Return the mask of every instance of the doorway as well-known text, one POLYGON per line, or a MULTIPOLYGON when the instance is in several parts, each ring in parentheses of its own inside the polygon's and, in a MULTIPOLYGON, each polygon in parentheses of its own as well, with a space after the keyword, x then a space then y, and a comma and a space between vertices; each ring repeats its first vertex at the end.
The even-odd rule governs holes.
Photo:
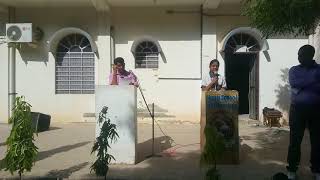
POLYGON ((250 119, 258 119, 258 78, 258 54, 254 53, 243 53, 239 54, 231 53, 225 53, 225 71, 227 87, 228 89, 237 90, 239 93, 239 114, 249 114, 250 119))
POLYGON ((249 118, 258 120, 259 116, 259 85, 259 55, 260 47, 258 41, 252 36, 248 34, 244 33, 237 33, 232 36, 228 39, 226 44, 224 53, 225 67, 225 73, 227 88, 231 90, 237 90, 239 93, 239 114, 249 114, 249 118))

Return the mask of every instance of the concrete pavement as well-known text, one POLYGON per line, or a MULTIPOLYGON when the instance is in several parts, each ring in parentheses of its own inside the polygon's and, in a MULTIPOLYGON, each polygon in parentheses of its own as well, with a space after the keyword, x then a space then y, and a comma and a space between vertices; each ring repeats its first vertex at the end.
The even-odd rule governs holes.
MULTIPOLYGON (((205 170, 200 168, 199 162, 200 152, 199 148, 200 136, 200 125, 189 123, 161 123, 160 125, 165 133, 165 136, 156 125, 155 151, 163 157, 146 158, 151 152, 151 125, 144 123, 138 123, 138 157, 139 163, 135 165, 111 165, 108 179, 175 179, 192 180, 203 179, 205 170)), ((36 144, 39 148, 39 154, 32 171, 24 174, 25 178, 30 179, 45 178, 94 179, 98 179, 94 174, 90 174, 90 166, 94 160, 94 156, 90 154, 94 139, 95 127, 95 123, 53 123, 49 131, 39 133, 36 139, 36 144)), ((289 132, 288 128, 269 128, 262 126, 256 126, 256 121, 248 121, 240 118, 239 129, 241 146, 240 159, 240 165, 221 165, 218 167, 222 175, 222 180, 262 180, 269 179, 275 173, 280 171, 285 172, 286 158, 289 132)), ((309 154, 310 150, 309 145, 308 133, 306 133, 302 147, 302 160, 299 172, 300 179, 307 180, 312 180, 311 172, 308 167, 309 163, 309 154)), ((0 160, 4 158, 6 149, 4 142, 9 133, 11 127, 6 124, 0 124, 0 160)), ((0 177, 4 179, 15 177, 8 172, 1 170, 0 177)))

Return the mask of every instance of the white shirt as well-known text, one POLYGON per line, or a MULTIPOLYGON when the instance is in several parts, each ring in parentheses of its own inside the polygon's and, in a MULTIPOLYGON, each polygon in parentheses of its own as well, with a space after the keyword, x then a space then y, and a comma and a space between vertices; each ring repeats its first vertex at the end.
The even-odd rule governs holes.
MULTIPOLYGON (((201 85, 203 88, 203 86, 207 86, 212 82, 211 78, 212 79, 210 75, 210 73, 208 73, 203 77, 201 85)), ((219 74, 218 79, 218 85, 223 88, 226 88, 226 82, 224 76, 223 76, 219 74)), ((217 87, 213 87, 211 88, 215 88, 217 87)))

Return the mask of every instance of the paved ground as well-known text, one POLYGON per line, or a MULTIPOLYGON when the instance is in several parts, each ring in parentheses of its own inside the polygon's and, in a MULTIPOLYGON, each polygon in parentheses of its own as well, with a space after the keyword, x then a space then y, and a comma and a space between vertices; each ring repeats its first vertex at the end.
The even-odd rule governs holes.
MULTIPOLYGON (((199 168, 199 158, 200 154, 199 145, 199 139, 200 129, 199 124, 173 124, 164 123, 160 125, 168 136, 163 135, 156 127, 156 152, 163 157, 144 158, 151 153, 151 124, 138 123, 138 158, 141 162, 136 165, 112 165, 108 178, 113 179, 173 179, 194 180, 203 179, 204 169, 199 168), (175 142, 170 142, 170 136, 175 142)), ((91 123, 53 123, 49 131, 39 133, 36 139, 36 143, 39 148, 39 152, 37 160, 31 172, 25 173, 25 178, 35 179, 39 177, 45 177, 79 179, 96 179, 96 175, 90 174, 89 168, 95 157, 90 155, 91 148, 94 140, 95 124, 91 123)), ((222 175, 222 180, 262 180, 269 179, 272 174, 280 171, 285 172, 285 166, 289 132, 287 128, 268 128, 261 126, 255 126, 255 122, 251 121, 240 120, 239 126, 240 126, 241 155, 239 165, 222 165, 218 167, 222 175)), ((300 180, 311 180, 311 174, 308 167, 309 151, 309 142, 307 133, 302 146, 302 165, 299 171, 300 180)), ((4 158, 6 147, 4 143, 5 139, 9 134, 10 127, 5 124, 0 124, 0 160, 4 158)), ((7 172, 0 170, 0 177, 4 179, 13 177, 7 172)))

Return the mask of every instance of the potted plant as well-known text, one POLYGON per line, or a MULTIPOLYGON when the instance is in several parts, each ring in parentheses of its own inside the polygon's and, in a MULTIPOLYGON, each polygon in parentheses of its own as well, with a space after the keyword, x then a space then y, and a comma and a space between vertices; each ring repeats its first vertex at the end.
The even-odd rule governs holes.
POLYGON ((34 131, 32 127, 31 105, 24 100, 26 99, 22 96, 16 98, 12 116, 9 120, 9 123, 13 125, 9 136, 6 141, 7 149, 6 155, 4 160, 5 164, 5 170, 8 171, 8 169, 12 175, 14 171, 18 171, 20 180, 24 171, 31 171, 31 169, 38 153, 37 148, 34 143, 34 131))
POLYGON ((112 155, 108 153, 108 149, 111 148, 110 144, 115 142, 119 137, 117 132, 116 131, 116 125, 111 123, 109 118, 107 118, 106 114, 107 116, 108 107, 104 106, 99 114, 98 122, 99 124, 103 123, 101 129, 99 136, 96 139, 92 148, 91 154, 96 153, 97 158, 96 160, 91 167, 91 171, 95 171, 96 176, 102 176, 106 179, 109 168, 108 166, 112 159, 115 160, 115 159, 112 155))
POLYGON ((225 148, 225 143, 223 135, 219 133, 218 132, 215 126, 206 125, 204 132, 205 133, 206 141, 203 152, 202 152, 200 160, 200 164, 208 166, 208 169, 206 173, 206 180, 220 180, 221 176, 218 170, 217 169, 217 159, 223 152, 225 148))

